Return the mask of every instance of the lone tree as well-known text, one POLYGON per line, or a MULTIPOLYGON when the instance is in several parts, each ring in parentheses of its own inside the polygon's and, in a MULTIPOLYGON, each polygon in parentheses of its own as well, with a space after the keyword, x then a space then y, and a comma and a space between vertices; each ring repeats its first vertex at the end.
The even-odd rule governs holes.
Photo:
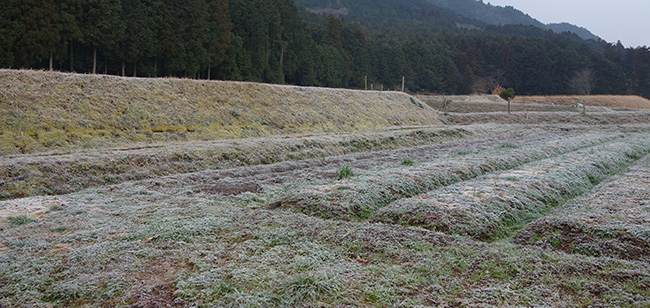
POLYGON ((595 74, 593 69, 587 68, 576 72, 573 77, 569 81, 569 87, 578 95, 590 95, 594 88, 595 84, 594 85, 595 74))
MULTIPOLYGON (((592 68, 586 68, 576 72, 569 82, 569 87, 578 95, 586 96, 590 95, 595 85, 595 74, 592 68)), ((586 102, 583 96, 582 103, 582 113, 586 115, 586 102)))
POLYGON ((511 112, 511 100, 514 99, 515 95, 515 93, 513 89, 511 88, 510 88, 502 90, 499 94, 499 96, 503 99, 508 101, 508 114, 512 113, 511 112))

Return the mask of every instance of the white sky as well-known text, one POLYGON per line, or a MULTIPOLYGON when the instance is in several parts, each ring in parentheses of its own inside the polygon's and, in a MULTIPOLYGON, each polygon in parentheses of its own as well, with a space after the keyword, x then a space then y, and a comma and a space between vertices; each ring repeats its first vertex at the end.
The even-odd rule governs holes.
POLYGON ((619 40, 627 47, 650 46, 650 0, 482 0, 486 3, 502 6, 510 5, 545 23, 551 23, 568 22, 588 29, 596 35, 609 42, 615 43, 619 40))

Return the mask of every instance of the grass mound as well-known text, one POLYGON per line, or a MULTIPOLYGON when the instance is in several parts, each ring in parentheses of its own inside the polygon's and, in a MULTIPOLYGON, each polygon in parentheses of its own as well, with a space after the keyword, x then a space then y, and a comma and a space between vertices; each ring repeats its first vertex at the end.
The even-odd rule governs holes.
POLYGON ((594 256, 603 256, 622 259, 650 261, 650 155, 638 163, 600 185, 589 194, 582 198, 577 199, 561 209, 527 225, 525 229, 519 231, 516 238, 516 243, 529 244, 556 249, 566 252, 594 256))
POLYGON ((510 234, 510 228, 518 228, 526 222, 540 216, 552 208, 588 191, 592 187, 646 154, 650 151, 650 142, 639 137, 634 139, 600 145, 560 156, 524 165, 520 168, 492 175, 486 178, 461 183, 436 190, 424 195, 398 201, 377 211, 372 219, 374 221, 419 226, 446 233, 467 235, 482 239, 489 239, 510 234))
POLYGON ((410 167, 387 168, 375 174, 363 176, 350 181, 308 187, 289 194, 274 204, 274 208, 279 207, 325 218, 354 219, 364 219, 372 216, 375 211, 399 199, 415 196, 440 187, 496 171, 510 169, 522 164, 608 141, 622 137, 609 134, 593 134, 589 136, 579 136, 533 144, 520 145, 505 143, 495 149, 483 153, 459 152, 455 158, 421 163, 410 167))
POLYGON ((352 90, 298 87, 240 82, 206 81, 175 79, 149 79, 34 71, 0 70, 0 86, 2 90, 0 109, 0 154, 33 152, 70 147, 91 147, 127 142, 145 142, 179 140, 208 140, 256 137, 281 134, 354 132, 393 126, 441 124, 435 110, 423 105, 413 105, 411 96, 398 92, 356 91, 352 90))

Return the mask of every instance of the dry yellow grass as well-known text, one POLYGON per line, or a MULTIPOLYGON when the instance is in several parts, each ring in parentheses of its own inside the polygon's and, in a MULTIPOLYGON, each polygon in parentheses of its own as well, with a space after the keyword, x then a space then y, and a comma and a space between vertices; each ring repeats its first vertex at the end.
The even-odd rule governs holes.
POLYGON ((517 96, 512 102, 522 104, 544 104, 567 105, 585 104, 589 106, 593 106, 606 107, 616 109, 631 109, 650 110, 650 100, 638 96, 608 95, 593 95, 589 96, 517 96))
POLYGON ((239 82, 207 81, 176 79, 150 79, 35 71, 0 70, 0 153, 23 153, 75 146, 111 145, 122 142, 141 142, 179 140, 208 140, 264 136, 284 134, 353 132, 392 126, 421 125, 441 125, 436 111, 403 93, 286 86, 239 82))

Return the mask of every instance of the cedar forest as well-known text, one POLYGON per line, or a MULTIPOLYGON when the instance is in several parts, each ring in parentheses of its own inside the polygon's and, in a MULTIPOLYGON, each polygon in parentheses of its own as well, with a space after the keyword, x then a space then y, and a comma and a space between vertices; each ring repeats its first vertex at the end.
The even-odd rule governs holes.
POLYGON ((650 98, 650 47, 627 48, 599 40, 584 40, 572 33, 559 33, 529 25, 491 25, 453 13, 420 0, 369 0, 347 1, 346 6, 338 9, 314 10, 329 1, 313 0, 246 0, 65 0, 0 0, 0 68, 54 69, 64 71, 150 77, 162 76, 249 81, 364 89, 366 80, 376 88, 396 89, 405 76, 407 90, 454 94, 487 93, 497 85, 515 88, 518 94, 539 95, 572 94, 569 82, 576 74, 587 69, 593 71, 593 94, 633 94, 650 98))

